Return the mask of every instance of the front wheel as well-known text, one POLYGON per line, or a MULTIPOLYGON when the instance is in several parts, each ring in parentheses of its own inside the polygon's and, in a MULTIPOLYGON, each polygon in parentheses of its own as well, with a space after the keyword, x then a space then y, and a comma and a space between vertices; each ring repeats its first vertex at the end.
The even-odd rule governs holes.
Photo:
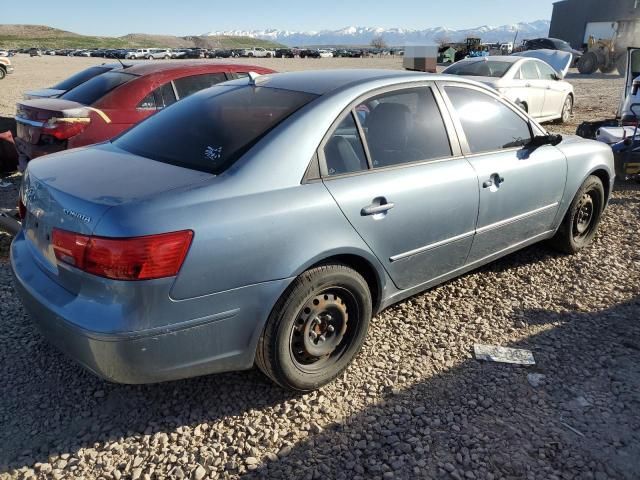
POLYGON ((591 75, 597 71, 599 64, 597 55, 593 52, 588 52, 583 55, 578 63, 578 69, 581 74, 591 75))
POLYGON ((344 371, 358 353, 365 339, 372 313, 372 299, 367 283, 361 275, 349 267, 339 264, 331 264, 314 268, 302 274, 292 283, 273 308, 258 344, 256 355, 256 364, 265 375, 284 388, 301 392, 311 391, 329 383, 344 371))
POLYGON ((0 68, 0 80, 4 79, 6 75, 6 73, 4 69, 5 68, 0 68))
POLYGON ((603 183, 597 176, 592 175, 587 178, 577 193, 556 234, 551 240, 552 246, 562 252, 569 254, 575 254, 590 244, 595 236, 605 204, 605 195, 603 183))

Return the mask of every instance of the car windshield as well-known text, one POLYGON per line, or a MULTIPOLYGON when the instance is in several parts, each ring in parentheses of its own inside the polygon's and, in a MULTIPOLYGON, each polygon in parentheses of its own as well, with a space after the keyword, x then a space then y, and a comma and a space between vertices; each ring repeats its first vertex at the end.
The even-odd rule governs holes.
POLYGON ((116 146, 134 154, 162 162, 193 169, 219 174, 226 170, 267 133, 297 110, 318 96, 309 93, 254 86, 219 86, 200 92, 156 114, 124 134, 113 142, 116 146))
POLYGON ((58 83, 50 88, 68 91, 83 83, 84 83, 92 78, 109 71, 112 70, 112 67, 100 66, 96 66, 85 69, 58 83))
POLYGON ((108 72, 101 75, 96 76, 82 84, 64 94, 60 98, 67 100, 74 101, 86 105, 91 105, 108 93, 119 86, 132 80, 138 77, 134 75, 122 72, 108 72))
POLYGON ((487 77, 502 78, 511 67, 512 63, 501 61, 496 61, 486 60, 473 61, 464 61, 453 65, 444 71, 444 73, 449 74, 465 76, 478 76, 487 77))

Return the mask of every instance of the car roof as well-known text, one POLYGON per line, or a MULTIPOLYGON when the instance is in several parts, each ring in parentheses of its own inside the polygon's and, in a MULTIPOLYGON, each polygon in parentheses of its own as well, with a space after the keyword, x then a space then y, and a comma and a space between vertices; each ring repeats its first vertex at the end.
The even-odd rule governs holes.
POLYGON ((218 62, 211 60, 196 60, 194 61, 182 60, 174 61, 151 62, 145 61, 129 63, 125 71, 131 74, 142 76, 159 73, 173 73, 192 69, 193 68, 200 68, 206 66, 213 66, 218 67, 222 70, 243 71, 251 71, 251 69, 257 67, 250 65, 246 65, 231 63, 218 62))
POLYGON ((370 69, 335 69, 331 70, 314 70, 280 73, 272 75, 266 75, 256 82, 266 87, 297 91, 302 91, 318 95, 323 95, 329 92, 358 83, 380 80, 406 79, 414 77, 416 81, 434 80, 441 79, 440 75, 427 73, 398 70, 370 69))

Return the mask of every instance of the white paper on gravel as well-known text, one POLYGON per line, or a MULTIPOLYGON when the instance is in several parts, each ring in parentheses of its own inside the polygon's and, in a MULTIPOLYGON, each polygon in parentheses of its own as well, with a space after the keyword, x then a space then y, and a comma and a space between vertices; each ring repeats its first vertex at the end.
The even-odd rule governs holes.
POLYGON ((526 365, 535 365, 535 360, 531 351, 524 349, 517 349, 499 346, 475 344, 474 349, 475 359, 480 360, 503 363, 526 365))

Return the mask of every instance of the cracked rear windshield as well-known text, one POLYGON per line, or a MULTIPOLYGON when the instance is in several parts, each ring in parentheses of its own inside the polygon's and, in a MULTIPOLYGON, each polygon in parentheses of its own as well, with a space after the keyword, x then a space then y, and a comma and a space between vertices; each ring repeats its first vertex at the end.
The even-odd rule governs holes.
POLYGON ((189 97, 160 112, 132 129, 113 142, 116 146, 134 154, 162 162, 193 169, 219 174, 228 168, 266 134, 293 113, 318 96, 309 93, 256 86, 218 86, 189 97))

